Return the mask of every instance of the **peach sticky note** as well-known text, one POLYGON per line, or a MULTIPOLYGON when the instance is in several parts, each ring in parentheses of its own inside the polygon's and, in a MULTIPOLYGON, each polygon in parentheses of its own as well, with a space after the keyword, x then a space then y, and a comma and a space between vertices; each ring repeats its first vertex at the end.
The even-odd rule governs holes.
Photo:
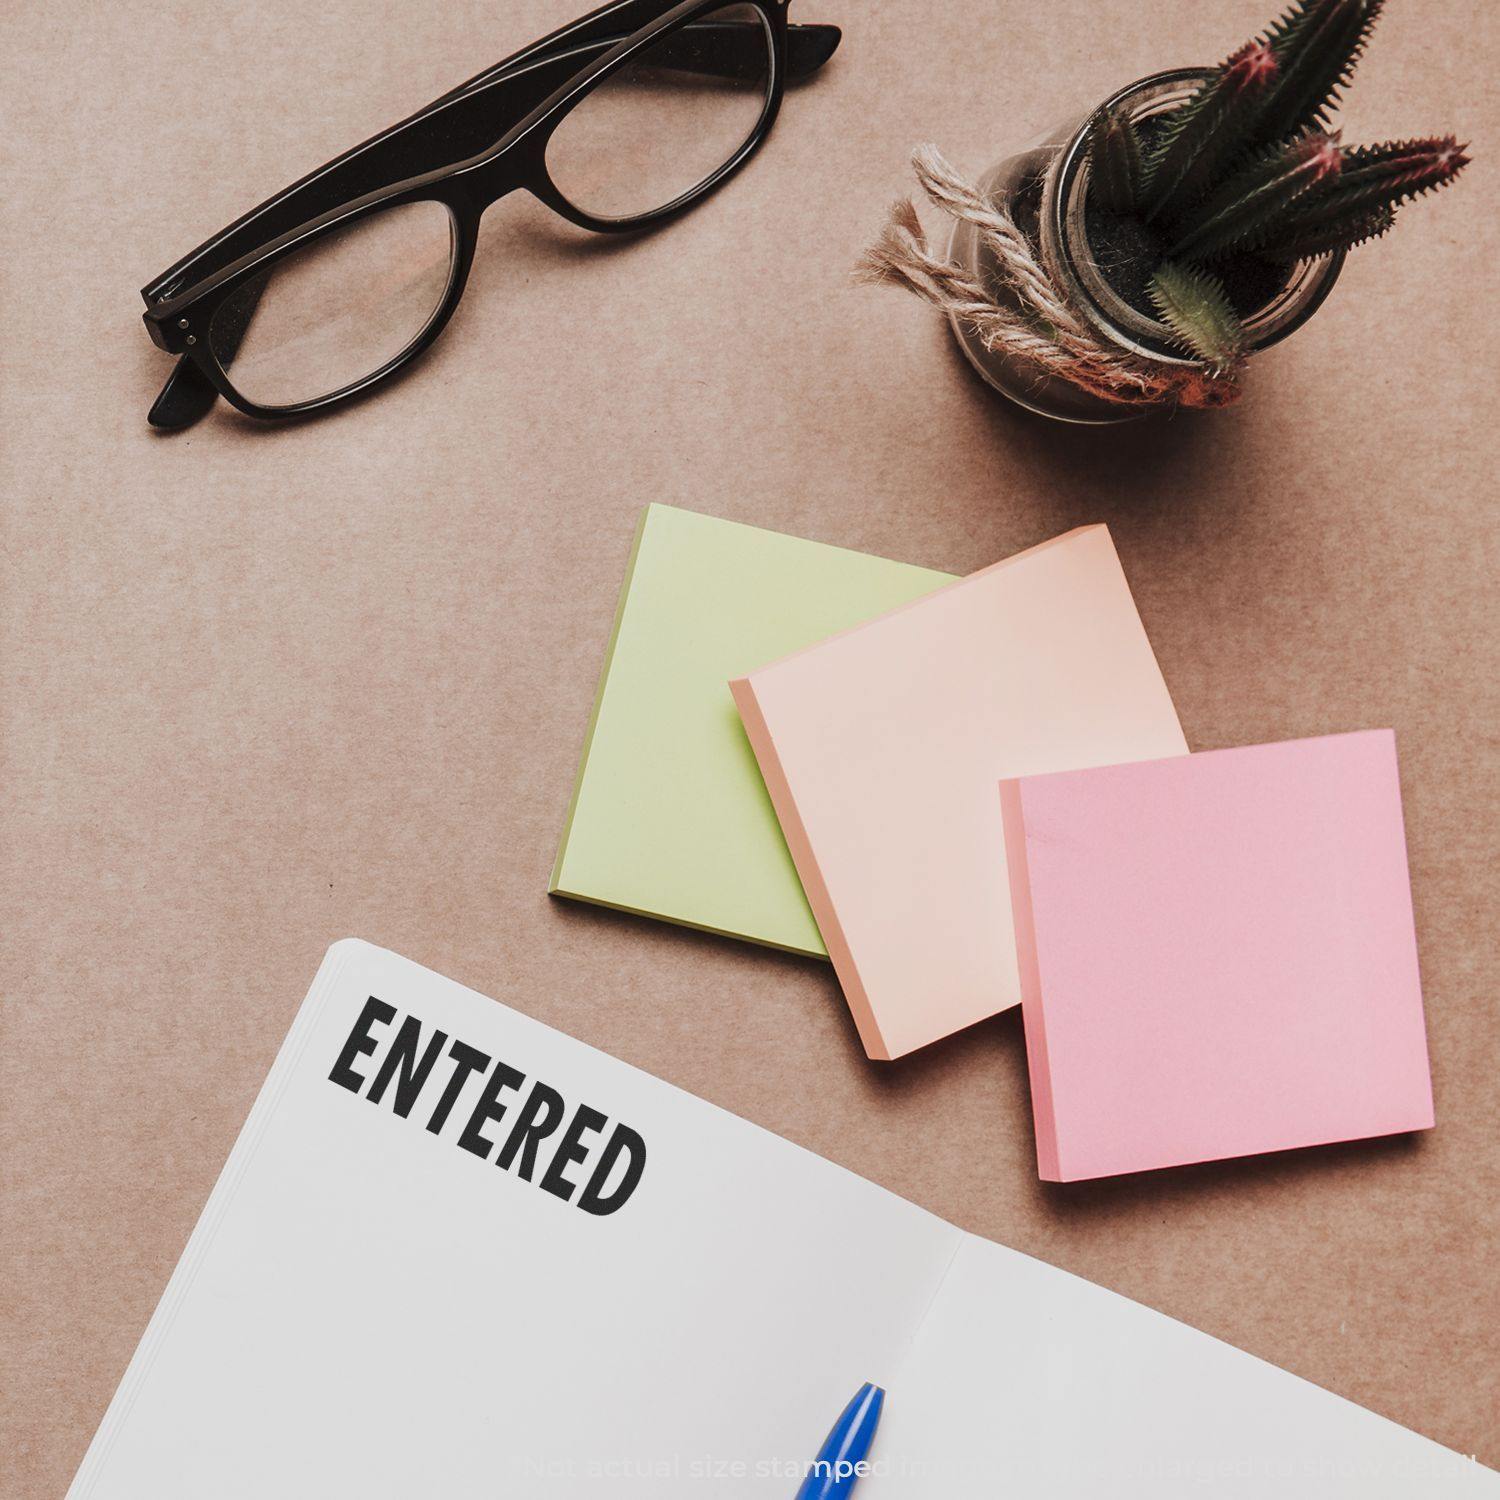
POLYGON ((1024 1012, 1041 1177, 1066 1181, 1428 1128, 1433 1112, 1393 734, 1382 729, 1009 781, 1000 788, 1024 994, 1024 1012))
POLYGON ((1185 753, 1182 732, 1106 527, 1077 529, 732 682, 731 687, 799 874, 870 1057, 892 1059, 1020 1002, 1020 989, 995 785, 1001 777, 1185 753))

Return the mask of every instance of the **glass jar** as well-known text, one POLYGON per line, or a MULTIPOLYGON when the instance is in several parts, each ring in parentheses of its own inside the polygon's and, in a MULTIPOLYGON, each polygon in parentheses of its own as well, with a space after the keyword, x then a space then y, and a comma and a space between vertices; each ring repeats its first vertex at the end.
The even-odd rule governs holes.
MULTIPOLYGON (((1150 119, 1182 104, 1209 73, 1201 68, 1162 72, 1133 83, 1099 105, 1001 161, 982 177, 977 187, 992 203, 1007 208, 1055 286, 1105 343, 1133 356, 1165 366, 1190 366, 1162 324, 1126 303, 1102 276, 1088 245, 1085 218, 1087 140, 1095 117, 1105 110, 1127 105, 1134 120, 1150 119)), ((952 331, 970 362, 987 383, 1028 410, 1060 420, 1093 425, 1126 421, 1148 414, 1154 407, 1111 402, 1050 374, 1030 360, 999 349, 989 350, 965 320, 950 314, 952 331)), ((1279 289, 1244 319, 1251 353, 1283 339, 1312 315, 1331 289, 1344 260, 1341 252, 1295 264, 1279 289)), ((1016 297, 997 278, 994 258, 971 223, 957 221, 950 241, 949 258, 977 278, 1000 306, 1017 307, 1016 297)))

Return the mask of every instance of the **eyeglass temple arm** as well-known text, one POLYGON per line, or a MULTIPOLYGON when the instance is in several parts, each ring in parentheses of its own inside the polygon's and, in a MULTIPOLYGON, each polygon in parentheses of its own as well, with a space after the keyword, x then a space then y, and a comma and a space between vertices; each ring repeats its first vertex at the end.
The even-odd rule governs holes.
MULTIPOLYGON (((684 70, 712 76, 742 77, 764 68, 764 53, 759 22, 747 21, 694 22, 658 44, 652 58, 661 60, 673 57, 684 70), (724 34, 709 51, 700 46, 697 38, 710 29, 724 34), (687 34, 695 38, 689 46, 687 34)), ((433 103, 439 105, 475 91, 544 60, 565 56, 572 60, 588 61, 578 55, 587 47, 596 54, 621 41, 627 33, 619 32, 585 39, 571 32, 555 34, 532 48, 508 58, 433 103)), ((796 83, 812 75, 827 62, 841 41, 841 29, 835 25, 793 23, 788 25, 787 80, 796 83)))
MULTIPOLYGON (((393 182, 450 164, 447 159, 413 169, 415 152, 395 166, 418 142, 410 140, 433 116, 462 101, 466 103, 505 83, 513 85, 503 102, 509 119, 520 119, 559 84, 557 63, 574 71, 623 39, 619 34, 583 38, 580 26, 566 29, 507 59, 424 108, 419 113, 340 158, 241 219, 217 240, 230 243, 253 225, 261 242, 326 210, 342 193, 339 168, 360 156, 359 170, 381 176, 365 153, 377 149, 398 173, 393 182)), ((752 76, 765 66, 759 22, 698 23, 666 38, 656 56, 663 63, 703 75, 730 78, 752 76)), ((148 412, 149 424, 165 431, 192 424, 208 412, 218 397, 213 386, 189 358, 182 356, 148 412)), ((819 24, 788 26, 787 75, 796 82, 816 72, 832 55, 841 40, 840 27, 819 24)), ((262 290, 258 284, 243 311, 242 337, 262 290)), ((614 21, 627 6, 616 6, 594 14, 614 21)), ((453 160, 451 136, 444 154, 453 160)))
MULTIPOLYGON (((764 76, 766 54, 760 26, 756 21, 705 22, 691 24, 669 35, 651 51, 652 64, 706 76, 754 80, 764 76)), ((799 82, 818 70, 831 56, 842 36, 838 26, 792 24, 788 27, 787 72, 788 82, 799 82)))

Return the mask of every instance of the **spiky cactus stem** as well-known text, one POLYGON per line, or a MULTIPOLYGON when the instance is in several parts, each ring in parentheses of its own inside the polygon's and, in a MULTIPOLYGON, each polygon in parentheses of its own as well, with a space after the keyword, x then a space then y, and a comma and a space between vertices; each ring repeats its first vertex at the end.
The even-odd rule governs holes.
POLYGON ((1332 222, 1397 206, 1450 182, 1469 163, 1464 148, 1451 136, 1343 149, 1338 175, 1324 180, 1280 217, 1267 220, 1267 235, 1288 227, 1325 227, 1332 222))
POLYGON ((1102 114, 1093 127, 1088 153, 1091 200, 1104 210, 1119 215, 1127 215, 1137 211, 1140 203, 1143 171, 1139 139, 1128 112, 1122 109, 1113 109, 1102 114))
POLYGON ((1245 357, 1246 333, 1230 303, 1221 281, 1198 268, 1168 261, 1159 266, 1148 292, 1160 316, 1184 348, 1201 360, 1212 375, 1230 374, 1245 357))
POLYGON ((1302 0, 1271 26, 1265 41, 1277 61, 1277 74, 1251 136, 1253 144, 1270 145, 1299 133, 1325 127, 1330 112, 1351 77, 1381 11, 1385 0, 1302 0))
POLYGON ((1260 252, 1270 259, 1289 263, 1317 258, 1338 251, 1346 251, 1361 243, 1382 236, 1394 225, 1396 215, 1393 209, 1385 208, 1344 218, 1333 219, 1322 225, 1308 224, 1301 227, 1291 226, 1279 237, 1271 239, 1260 252))
POLYGON ((1173 258, 1200 261, 1242 246, 1255 237, 1267 222, 1281 215, 1317 185, 1338 174, 1343 160, 1335 137, 1316 132, 1282 147, 1273 148, 1231 178, 1206 201, 1192 228, 1182 235, 1169 253, 1173 258))
POLYGON ((1171 222, 1208 190, 1219 167, 1241 149, 1247 134, 1262 109, 1277 72, 1278 63, 1269 45, 1254 41, 1238 51, 1216 70, 1183 105, 1169 115, 1160 143, 1149 161, 1145 218, 1171 222))

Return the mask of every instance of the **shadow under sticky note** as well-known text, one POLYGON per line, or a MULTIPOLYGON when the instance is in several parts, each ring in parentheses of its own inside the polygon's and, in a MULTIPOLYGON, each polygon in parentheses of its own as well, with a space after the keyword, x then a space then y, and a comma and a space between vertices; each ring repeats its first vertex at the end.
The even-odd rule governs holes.
POLYGON ((953 576, 654 503, 641 516, 551 884, 551 893, 818 957, 827 954, 730 694, 729 679, 935 590, 953 576))

